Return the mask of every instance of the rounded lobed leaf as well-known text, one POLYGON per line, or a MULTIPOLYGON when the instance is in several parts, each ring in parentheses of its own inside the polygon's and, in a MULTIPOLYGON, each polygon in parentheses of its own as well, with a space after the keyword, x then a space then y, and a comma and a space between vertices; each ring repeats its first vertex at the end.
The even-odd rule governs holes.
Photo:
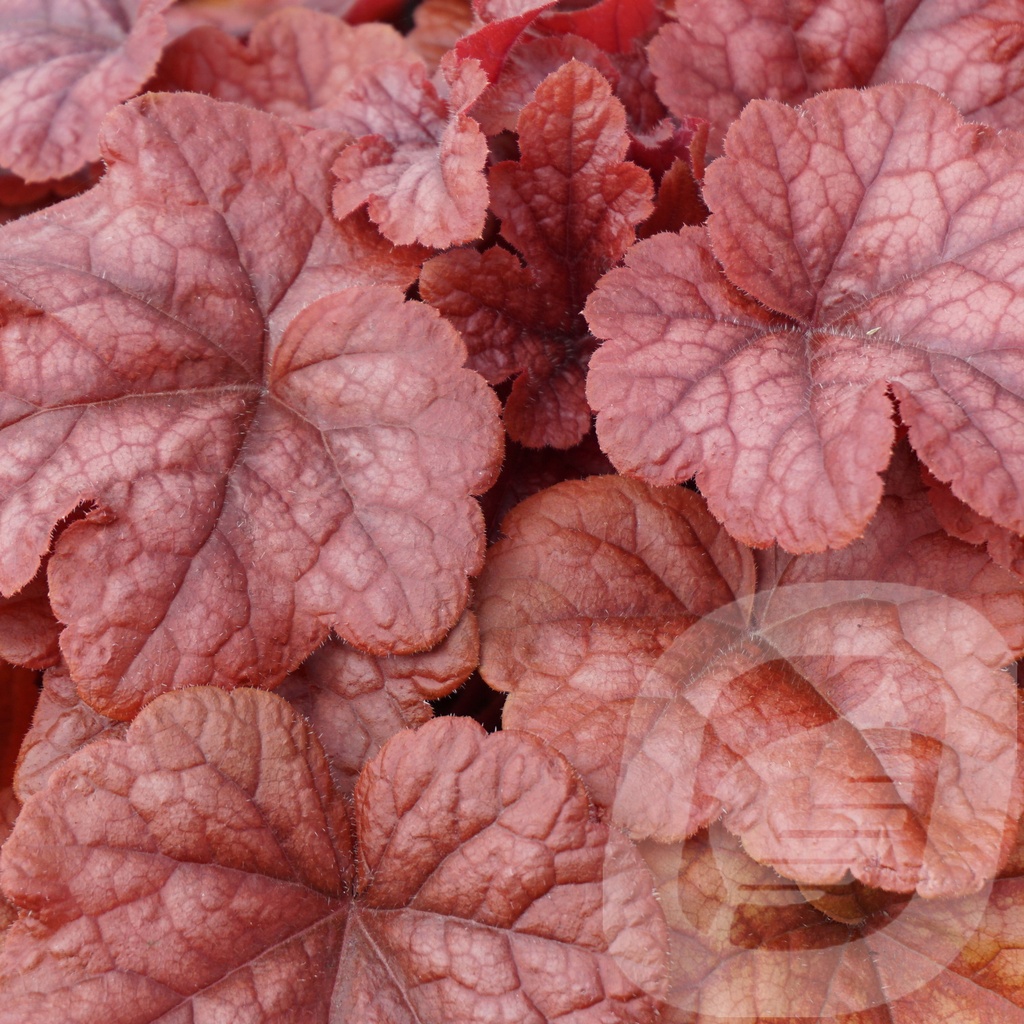
POLYGON ((506 540, 495 546, 479 588, 483 678, 508 692, 502 724, 539 734, 572 759, 599 804, 635 837, 677 841, 720 817, 753 856, 806 883, 835 885, 849 872, 866 885, 936 897, 978 890, 995 874, 1003 854, 1002 835, 1022 807, 1015 689, 1003 670, 1024 647, 1020 625, 1024 586, 978 551, 949 538, 938 528, 918 480, 916 494, 889 497, 867 536, 846 552, 762 562, 762 578, 754 596, 751 554, 726 535, 692 492, 655 490, 612 477, 555 487, 520 504, 505 523, 506 540))
POLYGON ((163 13, 174 0, 4 0, 0 7, 0 164, 29 181, 41 181, 68 176, 100 156, 98 138, 100 122, 108 111, 137 93, 154 70, 167 34, 163 13))
POLYGON ((169 688, 197 683, 274 685, 312 651, 334 625, 345 640, 376 652, 421 649, 438 641, 462 612, 483 548, 483 519, 470 494, 485 490, 497 468, 501 439, 496 400, 478 375, 462 368, 466 352, 454 330, 423 304, 405 303, 399 290, 362 282, 409 284, 418 254, 395 250, 359 217, 336 223, 329 211, 329 167, 339 140, 322 132, 303 133, 278 118, 192 95, 148 96, 112 116, 106 133, 111 169, 92 193, 4 228, 0 304, 4 314, 0 410, 1 522, 7 543, 0 557, 0 588, 15 592, 35 574, 55 524, 81 505, 89 514, 60 533, 49 566, 51 602, 63 622, 62 649, 82 696, 102 713, 127 720, 147 700, 169 688))
POLYGON ((354 1020, 399 1024, 494 1021, 654 1022, 656 1001, 664 994, 666 932, 646 868, 630 843, 593 818, 582 783, 561 757, 532 736, 505 734, 490 737, 467 719, 443 719, 392 738, 366 768, 355 790, 354 810, 358 862, 354 869, 345 802, 332 786, 327 760, 308 723, 278 696, 259 691, 196 688, 158 698, 140 713, 122 740, 99 740, 70 758, 25 806, 3 851, 2 889, 23 913, 0 948, 1 1022, 94 1024, 114 1018, 133 1024, 156 1019, 237 1019, 259 1024, 299 1017, 337 1024, 354 1020))
POLYGON ((1018 532, 1024 529, 1024 368, 1019 341, 1024 305, 1017 286, 1024 216, 1023 137, 965 124, 951 104, 924 87, 900 85, 825 93, 796 110, 766 101, 751 103, 729 132, 725 156, 707 170, 704 195, 712 214, 707 230, 652 238, 634 247, 624 268, 605 276, 585 311, 595 334, 609 340, 593 358, 587 387, 603 446, 620 469, 662 484, 695 476, 713 511, 744 543, 807 552, 845 545, 863 533, 881 495, 881 479, 894 440, 891 389, 913 446, 929 469, 975 510, 1018 532))

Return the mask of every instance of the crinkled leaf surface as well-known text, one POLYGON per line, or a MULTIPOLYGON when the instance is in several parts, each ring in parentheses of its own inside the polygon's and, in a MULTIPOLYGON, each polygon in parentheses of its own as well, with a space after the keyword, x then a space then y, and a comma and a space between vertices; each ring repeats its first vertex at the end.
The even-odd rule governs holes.
POLYGON ((123 740, 96 742, 68 761, 24 808, 3 853, 3 890, 26 914, 12 929, 0 954, 0 979, 5 991, 0 1020, 9 1022, 201 1020, 229 1013, 253 1023, 295 1019, 400 1024, 506 1020, 652 1021, 654 1001, 664 994, 665 925, 651 890, 651 878, 630 843, 593 819, 583 787, 563 759, 532 736, 489 736, 468 720, 445 719, 392 739, 366 769, 354 793, 355 859, 343 800, 333 788, 325 756, 310 727, 285 700, 260 691, 195 688, 163 697, 142 711, 123 740))
POLYGON ((620 478, 604 477, 556 487, 524 502, 509 516, 480 583, 481 671, 490 684, 509 692, 502 724, 535 732, 552 742, 579 768, 596 800, 635 836, 672 842, 721 817, 751 855, 804 882, 835 884, 849 871, 866 884, 935 896, 979 889, 1000 865, 1002 833, 1022 808, 1017 762, 1016 690, 1002 668, 1021 650, 1024 586, 977 550, 947 537, 937 526, 921 488, 906 496, 898 480, 867 536, 845 552, 766 563, 756 594, 751 554, 726 535, 692 491, 652 489, 620 478))
MULTIPOLYGON (((0 863, 2 863, 2 848, 12 829, 20 809, 20 804, 10 786, 0 789, 0 863)), ((0 946, 2 946, 5 932, 16 919, 18 910, 0 893, 0 946)))
POLYGON ((415 255, 396 251, 359 217, 338 224, 327 209, 335 136, 299 131, 271 116, 191 95, 147 97, 113 115, 106 132, 111 168, 102 184, 85 196, 3 229, 0 296, 4 316, 0 448, 5 546, 0 556, 0 586, 12 593, 33 578, 56 523, 82 503, 94 510, 60 534, 49 567, 51 601, 63 623, 62 648, 82 696, 104 714, 128 719, 144 701, 170 687, 208 682, 227 686, 277 683, 335 627, 346 640, 377 651, 420 649, 438 641, 463 610, 468 582, 482 555, 482 516, 470 493, 487 488, 501 444, 495 400, 477 374, 461 369, 465 351, 454 331, 423 304, 404 303, 398 289, 358 285, 369 278, 406 284, 415 273, 415 255))
POLYGON ((660 1018, 670 1024, 720 1024, 724 1020, 768 1024, 783 1020, 812 1020, 836 1024, 871 1024, 943 1021, 976 1024, 986 1021, 1014 1024, 1024 1021, 1024 995, 1021 988, 1021 922, 1024 911, 1024 877, 1018 852, 996 880, 979 893, 955 899, 928 900, 898 896, 851 882, 828 888, 802 886, 749 858, 736 838, 717 825, 679 846, 642 845, 643 852, 657 879, 659 896, 670 925, 673 964, 670 993, 660 1018))
POLYGON ((155 67, 167 34, 163 12, 174 0, 4 0, 0 5, 0 163, 31 182, 67 176, 99 156, 98 131, 103 116, 112 108, 138 92, 155 67))
POLYGON ((476 121, 466 111, 487 84, 487 76, 475 61, 465 61, 450 70, 448 99, 442 99, 420 60, 380 62, 372 72, 368 71, 342 95, 329 123, 358 137, 340 154, 332 169, 338 180, 333 199, 336 216, 343 217, 365 202, 371 217, 389 239, 404 244, 415 242, 440 248, 477 238, 482 234, 488 203, 488 190, 483 170, 487 155, 487 141, 476 121))
POLYGON ((966 116, 1002 128, 1024 128, 1024 66, 1020 58, 1024 37, 1019 5, 1012 0, 834 0, 788 3, 777 0, 686 0, 675 9, 678 20, 663 27, 648 49, 659 95, 677 116, 702 116, 712 123, 711 148, 717 155, 726 130, 749 100, 761 98, 799 103, 824 90, 896 82, 919 82, 944 93, 966 116))
POLYGON ((330 104, 365 71, 380 61, 399 60, 410 55, 409 47, 393 27, 381 24, 354 26, 322 13, 301 8, 288 8, 258 22, 244 44, 225 32, 212 27, 198 28, 177 39, 165 52, 160 68, 161 82, 173 83, 177 89, 204 93, 222 100, 241 103, 284 116, 298 123, 321 126, 311 112, 330 104))
POLYGON ((42 687, 31 723, 22 740, 15 777, 15 791, 22 802, 43 789, 51 774, 72 755, 92 741, 104 736, 122 736, 127 724, 102 716, 82 701, 65 666, 61 665, 44 673, 42 687))
POLYGON ((468 678, 479 663, 479 639, 476 617, 467 611, 447 637, 435 649, 413 654, 376 657, 357 650, 333 637, 284 680, 276 692, 297 707, 310 720, 326 750, 338 787, 350 793, 363 766, 390 737, 405 728, 423 724, 434 716, 429 701, 448 695, 468 678))
POLYGON ((651 184, 646 172, 622 159, 628 146, 623 109, 598 71, 572 60, 539 85, 534 100, 524 108, 518 123, 520 160, 502 162, 491 169, 492 208, 502 222, 501 235, 524 256, 526 267, 507 249, 463 250, 441 255, 425 265, 420 282, 421 294, 459 328, 470 348, 470 364, 493 382, 518 374, 505 409, 505 427, 513 439, 532 447, 571 447, 589 431, 590 413, 583 391, 585 367, 595 344, 580 316, 582 305, 600 274, 619 259, 634 237, 634 225, 651 212, 651 184))
POLYGON ((966 125, 947 101, 919 85, 824 93, 797 110, 769 101, 752 102, 730 130, 726 156, 708 168, 703 194, 712 212, 707 231, 688 229, 642 241, 601 283, 585 310, 592 329, 608 341, 594 358, 587 388, 603 446, 619 469, 662 484, 694 475, 712 510, 742 541, 761 547, 775 540, 791 551, 812 551, 841 546, 861 535, 875 509, 894 436, 890 389, 915 449, 929 469, 975 510, 1012 529, 1024 532, 1024 351, 1020 339, 1024 315, 1024 173, 1022 136, 966 125))

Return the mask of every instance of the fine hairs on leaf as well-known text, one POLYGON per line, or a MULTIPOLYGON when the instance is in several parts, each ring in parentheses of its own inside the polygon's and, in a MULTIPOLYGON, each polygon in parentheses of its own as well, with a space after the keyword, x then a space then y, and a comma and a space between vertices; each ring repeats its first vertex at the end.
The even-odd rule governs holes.
POLYGON ((0 1024, 1024 1024, 1024 721, 1016 671, 1024 655, 1024 18, 1010 0, 0 0, 0 1024))

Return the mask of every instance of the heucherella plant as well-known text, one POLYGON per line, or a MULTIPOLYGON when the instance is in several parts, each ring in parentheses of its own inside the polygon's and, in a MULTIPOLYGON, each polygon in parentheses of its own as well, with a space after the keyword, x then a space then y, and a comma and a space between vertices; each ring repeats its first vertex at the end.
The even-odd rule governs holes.
POLYGON ((0 2, 0 1024, 340 1024, 921 1022, 1024 1024, 1024 765, 1016 665, 1024 653, 1024 22, 1017 3, 647 0, 67 0, 0 2))

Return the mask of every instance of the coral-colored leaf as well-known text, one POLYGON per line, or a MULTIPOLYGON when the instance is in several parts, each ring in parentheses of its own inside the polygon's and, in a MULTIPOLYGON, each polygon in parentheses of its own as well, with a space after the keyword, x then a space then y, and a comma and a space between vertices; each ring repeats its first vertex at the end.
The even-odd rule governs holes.
POLYGON ((425 265, 420 282, 421 294, 462 331, 470 351, 470 364, 495 382, 518 373, 505 413, 506 430, 513 439, 532 447, 571 447, 589 431, 590 413, 583 392, 584 371, 594 344, 579 315, 583 302, 601 273, 616 262, 634 237, 634 225, 651 211, 651 182, 643 170, 622 160, 628 146, 624 112, 600 73, 573 60, 545 80, 519 118, 520 160, 502 162, 491 169, 492 207, 502 222, 501 233, 526 259, 526 269, 505 249, 459 251, 439 256, 425 265))
POLYGON ((730 131, 726 155, 707 170, 704 195, 712 214, 707 235, 694 229, 648 239, 630 252, 626 268, 608 274, 586 308, 594 332, 610 341, 595 356, 587 388, 603 445, 619 469, 662 484, 696 475, 712 509, 742 541, 761 546, 775 540, 794 552, 841 546, 862 534, 877 503, 893 439, 891 388, 915 449, 930 470, 975 510, 1018 532, 1024 530, 1024 350, 1019 343, 1024 303, 1016 283, 1024 237, 1024 137, 964 124, 948 102, 919 85, 824 93, 798 111, 775 102, 753 102, 730 131))
MULTIPOLYGON (((12 830, 21 806, 10 786, 0 789, 0 864, 2 864, 3 846, 12 830)), ((0 893, 0 946, 2 946, 5 932, 16 919, 18 910, 0 893)))
POLYGON ((519 505, 503 527, 509 539, 496 546, 480 584, 481 671, 490 684, 509 692, 502 724, 535 732, 552 742, 582 771, 592 793, 630 833, 671 842, 720 817, 753 856, 804 882, 832 885, 848 871, 866 884, 934 896, 977 890, 998 869, 1006 824, 1020 814, 1015 686, 1002 670, 1023 647, 1024 584, 937 527, 923 491, 890 494, 866 538, 843 553, 776 560, 753 601, 751 555, 724 534, 691 491, 649 489, 618 477, 558 486, 519 505))
POLYGON ((0 163, 30 182, 68 176, 99 156, 98 132, 101 119, 113 107, 137 93, 156 66, 167 32, 163 12, 174 0, 4 0, 0 5, 0 163))
POLYGON ((335 627, 346 640, 376 651, 420 649, 438 641, 461 612, 482 553, 483 517, 468 494, 486 489, 496 469, 500 440, 495 400, 477 375, 461 368, 465 349, 452 329, 421 303, 404 303, 397 288, 355 286, 369 278, 406 284, 415 273, 416 255, 395 251, 358 217, 339 224, 330 216, 328 166, 337 149, 336 136, 299 132, 278 118, 192 95, 149 96, 111 116, 106 134, 112 166, 102 184, 83 197, 4 228, 0 274, 4 318, 0 446, 5 546, 0 558, 0 586, 15 592, 35 574, 55 523, 81 504, 93 509, 59 536, 49 568, 51 599, 65 629, 61 646, 82 696, 106 715, 129 719, 142 703, 166 688, 197 683, 274 685, 335 627))
POLYGON ((1019 57, 1024 41, 1024 27, 1016 0, 910 0, 896 4, 875 0, 834 0, 794 4, 776 0, 688 0, 677 8, 678 21, 663 27, 648 49, 660 97, 677 116, 701 116, 712 123, 710 150, 717 155, 726 130, 750 99, 766 98, 797 104, 824 90, 893 82, 918 82, 942 92, 968 117, 999 127, 1024 128, 1024 75, 1019 57))
POLYGON ((642 850, 656 877, 660 899, 669 921, 673 953, 671 989, 660 1018, 668 1024, 720 1024, 725 1019, 761 1024, 795 1020, 840 1024, 878 1024, 882 1022, 983 1021, 1018 1024, 1024 1021, 1024 997, 1019 981, 1021 915, 1024 911, 1024 880, 1018 844, 1015 861, 980 893, 955 899, 930 900, 896 895, 848 881, 833 887, 804 887, 749 858, 738 841, 723 829, 715 826, 680 846, 643 845, 642 850))
POLYGON ((487 735, 472 722, 447 718, 393 738, 367 767, 354 793, 356 853, 354 871, 344 801, 333 788, 325 756, 309 725, 278 697, 260 691, 195 689, 165 696, 142 711, 122 740, 96 742, 69 760, 23 809, 3 857, 3 892, 28 914, 11 929, 0 955, 1 1021, 21 1024, 203 1019, 230 1011, 255 1024, 297 1019, 432 1024, 505 1020, 604 1022, 652 1022, 656 999, 664 994, 665 925, 652 894, 650 875, 629 843, 592 818, 585 791, 563 758, 531 736, 487 735))
POLYGON ((488 146, 478 124, 465 112, 487 84, 486 74, 472 61, 463 62, 452 73, 450 102, 442 100, 420 61, 380 62, 372 73, 368 72, 342 96, 330 123, 355 135, 359 140, 342 151, 332 168, 339 181, 333 194, 334 211, 340 218, 366 202, 371 217, 389 239, 402 244, 415 242, 440 248, 474 239, 482 234, 489 195, 483 171, 488 146))
POLYGON ((332 638, 283 681, 276 692, 288 700, 309 718, 326 750, 335 779, 340 788, 350 793, 363 766, 391 736, 406 728, 420 725, 434 717, 429 701, 446 696, 464 682, 479 665, 479 638, 475 616, 468 611, 440 645, 423 653, 374 657, 332 638))
POLYGON ((127 725, 101 715, 82 701, 65 666, 60 666, 45 673, 32 720, 22 742, 15 780, 15 791, 22 802, 43 789, 51 774, 73 754, 101 736, 122 736, 127 725))
POLYGON ((399 60, 411 55, 408 46, 392 26, 377 24, 354 27, 320 12, 291 7, 259 21, 244 44, 224 32, 212 27, 195 29, 168 46, 160 66, 161 83, 266 110, 297 122, 319 126, 316 118, 309 118, 310 112, 330 104, 364 72, 380 61, 399 60))

